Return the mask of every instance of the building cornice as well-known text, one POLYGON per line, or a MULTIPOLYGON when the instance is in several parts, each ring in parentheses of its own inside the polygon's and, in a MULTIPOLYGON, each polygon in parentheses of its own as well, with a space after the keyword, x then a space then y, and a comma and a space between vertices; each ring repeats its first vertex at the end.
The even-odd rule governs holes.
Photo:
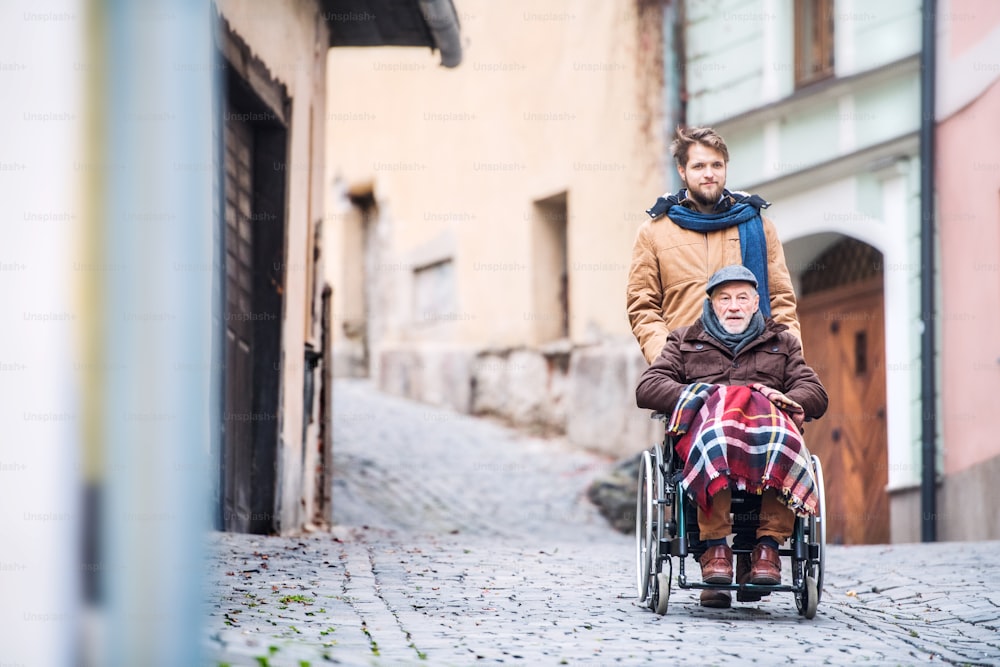
POLYGON ((868 146, 848 154, 794 172, 783 174, 777 177, 746 184, 739 184, 741 190, 760 193, 771 201, 799 193, 812 188, 818 183, 827 183, 865 172, 879 174, 902 159, 917 158, 919 153, 919 132, 914 131, 881 143, 868 146))
POLYGON ((793 115, 814 107, 823 102, 836 103, 837 99, 856 90, 875 88, 888 82, 919 73, 920 61, 918 52, 904 58, 893 61, 879 67, 848 76, 829 78, 799 90, 789 96, 716 122, 712 124, 723 136, 750 127, 759 127, 770 121, 793 115))

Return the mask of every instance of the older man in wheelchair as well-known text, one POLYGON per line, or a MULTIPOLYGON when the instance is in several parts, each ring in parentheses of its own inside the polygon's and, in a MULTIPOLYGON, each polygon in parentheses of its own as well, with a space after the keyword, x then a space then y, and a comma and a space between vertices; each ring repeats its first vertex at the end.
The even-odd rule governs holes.
MULTIPOLYGON (((828 407, 828 396, 815 371, 805 363, 799 341, 780 324, 760 313, 756 277, 746 267, 734 264, 721 269, 710 277, 702 317, 694 325, 679 328, 670 334, 660 357, 643 373, 636 391, 638 406, 671 415, 667 432, 675 435, 676 452, 684 463, 682 488, 697 506, 697 523, 704 550, 699 559, 704 584, 732 584, 734 575, 732 550, 727 541, 733 527, 730 517, 733 489, 761 496, 755 545, 749 555, 742 554, 736 568, 737 584, 774 585, 781 583, 780 547, 792 534, 797 515, 815 514, 817 499, 810 482, 809 459, 800 431, 805 420, 821 417, 828 407)), ((728 590, 703 588, 700 601, 703 606, 727 608, 732 603, 728 590)))

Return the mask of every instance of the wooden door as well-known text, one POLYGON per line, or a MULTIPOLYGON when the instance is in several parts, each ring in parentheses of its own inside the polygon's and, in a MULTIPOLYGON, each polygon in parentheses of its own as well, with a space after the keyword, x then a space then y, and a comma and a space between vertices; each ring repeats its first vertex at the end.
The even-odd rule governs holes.
POLYGON ((254 347, 252 322, 250 317, 253 294, 253 210, 253 134, 250 128, 234 114, 230 114, 224 125, 225 167, 225 290, 225 331, 226 341, 223 427, 224 431, 224 489, 223 524, 226 530, 245 532, 249 529, 252 506, 252 486, 248 483, 252 475, 253 451, 252 423, 254 374, 252 352, 254 347))
POLYGON ((830 543, 856 544, 887 543, 890 537, 889 520, 885 382, 884 315, 882 281, 880 277, 826 290, 802 297, 798 308, 806 360, 818 373, 831 399, 827 413, 822 419, 806 424, 804 435, 808 448, 820 458, 824 471, 827 512, 827 538, 830 543))

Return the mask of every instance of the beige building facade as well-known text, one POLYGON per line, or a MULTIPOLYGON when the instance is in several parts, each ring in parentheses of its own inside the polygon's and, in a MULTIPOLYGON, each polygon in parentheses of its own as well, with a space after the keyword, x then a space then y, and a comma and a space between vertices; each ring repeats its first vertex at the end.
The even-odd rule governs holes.
POLYGON ((216 457, 221 469, 215 488, 220 512, 215 524, 226 530, 258 532, 291 532, 330 522, 332 477, 329 343, 330 295, 325 278, 323 236, 327 115, 327 62, 337 62, 341 45, 362 45, 375 54, 386 46, 424 47, 418 52, 450 68, 462 62, 458 26, 450 0, 387 1, 311 0, 265 3, 243 0, 221 0, 216 3, 218 82, 214 131, 217 149, 214 174, 216 287, 214 308, 217 383, 221 416, 216 457))
POLYGON ((999 376, 989 336, 997 289, 996 161, 991 123, 997 95, 997 10, 987 0, 940 0, 935 11, 934 227, 922 225, 927 157, 923 28, 925 5, 917 1, 865 4, 846 0, 734 0, 730 2, 517 3, 496 7, 483 0, 457 3, 468 57, 460 70, 442 71, 427 54, 347 50, 328 65, 326 215, 323 234, 331 259, 333 365, 338 375, 365 374, 391 392, 472 413, 497 415, 523 427, 566 434, 572 443, 621 457, 635 452, 658 434, 646 415, 634 408, 634 384, 644 365, 623 314, 625 274, 635 231, 658 193, 677 187, 664 136, 676 122, 715 126, 730 143, 729 187, 757 192, 768 199, 797 290, 806 354, 831 391, 831 412, 809 429, 810 444, 822 453, 836 500, 831 503, 831 542, 906 542, 936 530, 939 539, 986 539, 1000 535, 1000 525, 987 513, 957 508, 991 508, 998 453, 984 415, 999 376), (937 479, 937 510, 925 510, 932 479, 937 479), (927 456, 937 461, 929 478, 927 456))
POLYGON ((576 444, 621 456, 647 446, 651 422, 634 404, 634 385, 644 365, 624 314, 624 284, 635 231, 664 185, 662 2, 495 2, 467 0, 455 4, 463 33, 464 63, 453 71, 442 70, 427 53, 343 49, 328 61, 327 196, 324 243, 334 258, 326 275, 332 287, 334 364, 337 374, 368 374, 385 390, 466 412, 496 415, 527 428, 566 434, 576 444))
POLYGON ((223 527, 236 530, 277 531, 293 529, 317 519, 316 474, 319 462, 317 401, 303 389, 315 368, 307 362, 307 349, 319 350, 321 333, 317 316, 313 230, 322 210, 323 154, 313 148, 323 143, 326 53, 330 39, 316 0, 277 4, 222 0, 217 3, 219 18, 219 51, 226 68, 221 126, 223 157, 221 218, 224 223, 222 250, 226 270, 224 331, 225 376, 223 386, 222 478, 220 488, 223 527))

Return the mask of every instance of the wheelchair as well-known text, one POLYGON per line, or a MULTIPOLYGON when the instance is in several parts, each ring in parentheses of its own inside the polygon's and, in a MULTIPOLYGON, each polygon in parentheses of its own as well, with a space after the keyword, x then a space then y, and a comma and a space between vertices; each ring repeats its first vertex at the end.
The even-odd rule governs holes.
MULTIPOLYGON (((736 591, 737 597, 776 592, 793 592, 798 613, 808 619, 814 619, 822 593, 826 538, 826 509, 823 476, 820 460, 813 454, 811 460, 818 498, 818 510, 816 516, 797 516, 792 535, 786 544, 779 547, 779 556, 791 558, 791 582, 772 585, 757 585, 748 583, 708 584, 700 581, 700 569, 695 582, 689 581, 685 568, 685 559, 690 554, 696 562, 705 549, 699 539, 696 506, 681 490, 684 462, 674 449, 674 439, 665 429, 664 439, 641 454, 636 501, 636 555, 638 600, 659 615, 667 613, 673 577, 673 557, 678 559, 677 586, 682 589, 712 589, 736 591)), ((750 554, 756 541, 757 512, 760 506, 760 496, 747 492, 732 490, 734 554, 750 554)), ((655 412, 651 417, 667 422, 670 416, 655 412)))

